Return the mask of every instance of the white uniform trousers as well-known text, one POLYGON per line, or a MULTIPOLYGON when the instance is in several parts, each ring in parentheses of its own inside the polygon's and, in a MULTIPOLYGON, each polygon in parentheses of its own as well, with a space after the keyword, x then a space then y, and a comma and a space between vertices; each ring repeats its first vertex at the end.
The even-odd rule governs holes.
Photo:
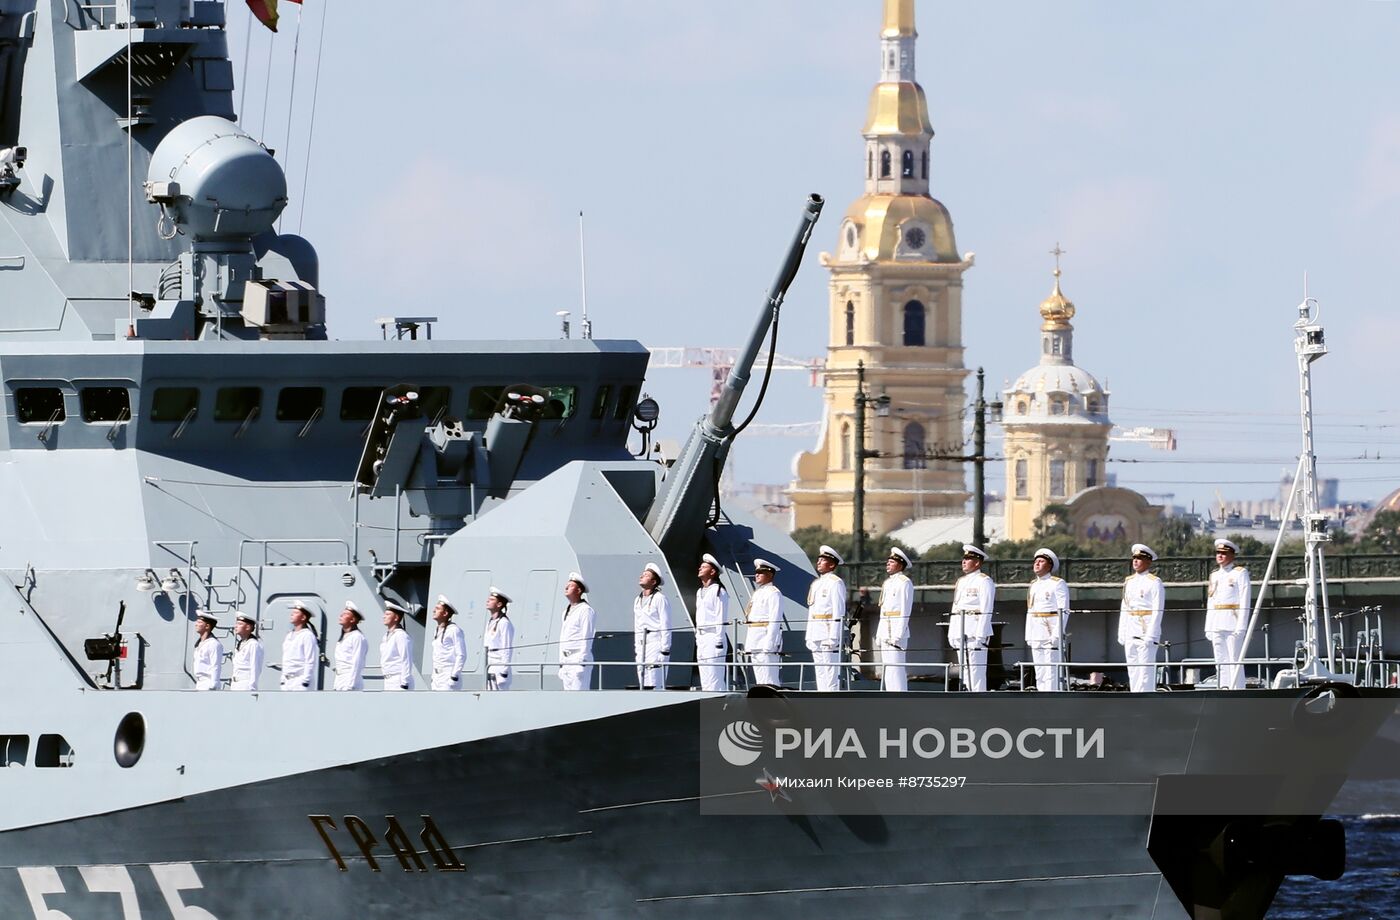
POLYGON ((1131 692, 1153 692, 1156 687, 1156 660, 1158 643, 1151 639, 1134 637, 1128 639, 1124 645, 1125 659, 1127 663, 1130 688, 1131 692))
POLYGON ((580 665, 571 664, 559 666, 559 677, 565 691, 579 691, 591 689, 591 681, 593 669, 592 663, 580 665))
POLYGON ((815 671, 816 687, 817 691, 833 692, 839 690, 839 651, 835 649, 823 649, 819 648, 811 651, 815 671))
POLYGON ((705 691, 728 691, 728 683, 725 665, 726 644, 723 636, 719 637, 717 645, 713 637, 701 636, 697 638, 697 658, 699 666, 701 689, 705 691))
POLYGON ((1058 642, 1050 642, 1037 640, 1030 644, 1033 659, 1036 685, 1037 690, 1064 690, 1063 670, 1060 666, 1062 657, 1058 642))
POLYGON ((656 632, 642 632, 634 634, 634 649, 636 657, 639 686, 644 689, 664 689, 666 684, 666 673, 669 654, 664 651, 663 634, 656 632))
POLYGON ((1245 685, 1244 667, 1239 664, 1221 664, 1240 660, 1244 632, 1225 632, 1209 631, 1207 635, 1212 644, 1217 672, 1217 685, 1223 689, 1244 689, 1245 685))
POLYGON ((752 666, 755 684, 780 685, 780 652, 749 652, 748 656, 752 666))
POLYGON ((980 640, 974 640, 975 644, 969 644, 960 649, 955 648, 959 664, 962 669, 962 678, 964 686, 968 689, 975 692, 981 692, 987 690, 986 672, 987 650, 980 640))
POLYGON ((877 647, 882 665, 882 690, 900 692, 907 691, 907 671, 905 664, 907 657, 907 651, 896 647, 888 643, 877 642, 877 647))
POLYGON ((490 665, 487 671, 487 690, 504 691, 510 689, 513 678, 513 672, 509 665, 490 665))

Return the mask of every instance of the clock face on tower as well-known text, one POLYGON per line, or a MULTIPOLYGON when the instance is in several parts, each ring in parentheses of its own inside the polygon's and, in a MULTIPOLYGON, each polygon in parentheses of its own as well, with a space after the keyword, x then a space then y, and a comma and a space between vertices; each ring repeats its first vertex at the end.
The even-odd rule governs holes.
POLYGON ((906 245, 912 249, 922 249, 926 241, 926 235, 923 229, 916 227, 912 227, 905 231, 904 237, 906 245))

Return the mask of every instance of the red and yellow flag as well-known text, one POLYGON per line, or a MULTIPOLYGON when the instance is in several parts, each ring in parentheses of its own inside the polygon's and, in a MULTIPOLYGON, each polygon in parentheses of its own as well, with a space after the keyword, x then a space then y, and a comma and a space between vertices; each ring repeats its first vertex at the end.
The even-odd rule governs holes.
MULTIPOLYGON (((248 6, 256 18, 271 30, 277 32, 278 14, 277 8, 279 0, 245 0, 248 6)), ((301 5, 302 0, 287 0, 301 5)))

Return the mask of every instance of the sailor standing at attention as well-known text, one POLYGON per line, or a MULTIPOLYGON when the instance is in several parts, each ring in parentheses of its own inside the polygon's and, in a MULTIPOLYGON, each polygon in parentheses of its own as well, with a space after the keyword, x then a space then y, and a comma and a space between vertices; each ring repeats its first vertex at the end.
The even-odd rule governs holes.
POLYGON ((230 689, 237 691, 256 691, 259 678, 264 665, 265 652, 261 643, 255 632, 256 622, 253 617, 241 612, 235 612, 234 626, 235 646, 232 658, 232 675, 230 689))
POLYGON ((582 599, 588 589, 579 572, 571 572, 564 586, 564 593, 567 603, 564 613, 559 643, 560 662, 558 673, 564 690, 579 691, 591 689, 591 683, 596 614, 590 604, 582 599))
POLYGON ((1131 564, 1133 573, 1125 579, 1118 630, 1118 641, 1124 647, 1131 692, 1150 692, 1155 690, 1156 660, 1164 609, 1165 591, 1160 578, 1149 571, 1158 556, 1150 547, 1139 543, 1132 546, 1131 564))
POLYGON ((433 670, 430 689, 453 691, 462 689, 461 677, 466 658, 464 632, 451 620, 457 611, 445 596, 439 594, 432 618, 437 625, 434 636, 432 650, 433 670))
POLYGON ((727 652, 728 594, 718 580, 719 564, 711 554, 705 553, 702 558, 697 574, 701 584, 696 593, 695 633, 701 688, 705 691, 724 691, 728 689, 725 661, 727 652))
POLYGON ((213 636, 213 629, 217 624, 217 619, 204 610, 197 612, 195 623, 196 640, 193 652, 193 659, 191 671, 195 680, 195 690, 221 690, 221 672, 223 656, 223 648, 218 639, 213 636))
POLYGON ((806 644, 812 656, 816 678, 816 690, 830 692, 839 690, 839 662, 846 604, 846 584, 833 570, 843 561, 831 546, 821 545, 815 564, 818 576, 812 583, 808 595, 808 617, 806 629, 806 644))
POLYGON ((779 570, 777 566, 763 559, 756 559, 754 563, 754 587, 746 617, 746 631, 744 649, 752 665, 755 684, 780 686, 780 662, 782 646, 782 594, 773 583, 774 574, 779 570))
POLYGON ((1037 690, 1065 690, 1064 672, 1061 667, 1063 646, 1069 612, 1069 590, 1066 582, 1054 574, 1058 570, 1059 562, 1057 555, 1047 548, 1036 549, 1033 561, 1033 571, 1036 577, 1029 585, 1027 595, 1027 615, 1025 625, 1025 640, 1035 664, 1035 681, 1037 690))
POLYGON ((403 627, 403 621, 408 611, 392 601, 386 601, 383 617, 385 632, 380 645, 381 672, 383 677, 383 690, 388 691, 405 691, 414 689, 413 656, 412 638, 403 627))
POLYGON ((497 691, 509 690, 512 682, 511 668, 513 655, 514 627, 507 614, 510 598, 493 586, 489 590, 485 603, 489 616, 484 633, 483 642, 487 666, 486 685, 488 690, 497 691))
POLYGON ((666 664, 670 656, 672 634, 669 601, 660 590, 663 581, 660 568, 654 563, 648 562, 638 579, 640 591, 634 601, 634 648, 640 689, 666 689, 666 664))
POLYGON ((986 665, 988 641, 992 634, 992 617, 994 606, 996 585, 980 568, 988 556, 982 549, 965 543, 961 566, 964 573, 956 582, 948 633, 949 642, 958 652, 960 671, 965 688, 977 692, 986 691, 986 665))
POLYGON ((364 617, 352 600, 347 600, 338 620, 342 632, 334 648, 335 673, 333 691, 363 691, 363 674, 367 657, 367 641, 359 627, 364 617))
POLYGON ((913 584, 904 571, 911 565, 908 556, 899 547, 893 547, 886 563, 887 577, 882 586, 880 597, 880 621, 874 637, 874 645, 884 666, 882 670, 882 686, 884 690, 902 692, 907 690, 907 672, 905 667, 910 631, 909 619, 912 611, 913 584))
POLYGON ((1227 539, 1216 539, 1215 554, 1219 568, 1210 574, 1205 631, 1212 644, 1217 672, 1217 685, 1223 689, 1242 689, 1246 686, 1243 665, 1238 663, 1243 653, 1242 645, 1251 606, 1251 585, 1248 570, 1234 564, 1239 546, 1227 539))
POLYGON ((292 692, 308 691, 315 676, 319 658, 319 645, 317 636, 310 624, 311 609, 304 601, 293 601, 290 605, 289 621, 292 628, 284 638, 281 667, 283 671, 280 690, 292 692))

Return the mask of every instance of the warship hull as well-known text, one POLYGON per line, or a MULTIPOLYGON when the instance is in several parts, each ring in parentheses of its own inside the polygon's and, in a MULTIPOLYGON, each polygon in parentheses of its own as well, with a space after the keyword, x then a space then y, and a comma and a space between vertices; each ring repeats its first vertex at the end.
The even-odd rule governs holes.
MULTIPOLYGON (((704 814, 699 795, 700 709, 713 694, 603 692, 553 695, 545 708, 537 693, 389 694, 208 694, 150 691, 138 694, 148 731, 140 761, 128 769, 114 765, 111 730, 135 700, 124 694, 84 694, 50 713, 90 736, 74 738, 69 768, 10 770, 13 804, 0 841, 0 902, 7 916, 81 920, 152 918, 307 918, 455 916, 707 917, 750 909, 768 917, 808 917, 836 909, 883 917, 973 917, 1034 910, 1038 917, 1179 918, 1191 916, 1172 886, 1184 882, 1154 860, 1152 813, 1101 815, 803 815, 792 811, 743 816, 704 814), (429 735, 461 741, 418 746, 429 735)), ((1283 873, 1257 866, 1230 879, 1221 917, 1262 917, 1283 873)), ((1186 837, 1211 837, 1228 819, 1206 818, 1169 848, 1181 855, 1186 837)), ((1375 726, 1358 726, 1354 744, 1340 746, 1339 757, 1366 742, 1375 726)), ((958 706, 957 697, 920 695, 932 706, 958 706)), ((1289 817, 1306 826, 1317 816, 1289 817)))

